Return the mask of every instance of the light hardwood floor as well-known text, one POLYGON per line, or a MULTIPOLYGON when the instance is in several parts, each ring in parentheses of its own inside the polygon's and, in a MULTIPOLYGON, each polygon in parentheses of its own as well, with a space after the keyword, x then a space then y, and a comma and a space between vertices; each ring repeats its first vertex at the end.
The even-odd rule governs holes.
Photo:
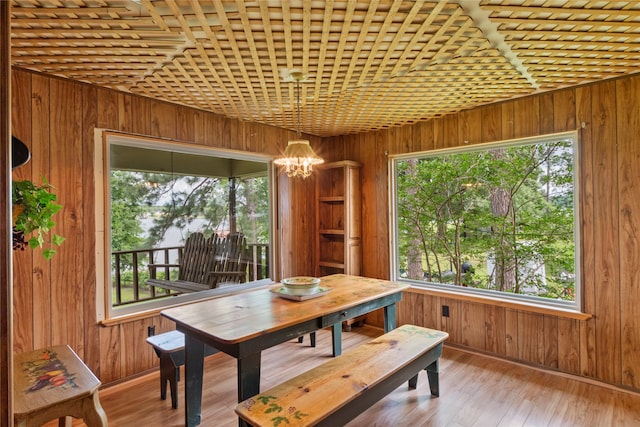
MULTIPOLYGON (((427 426, 471 426, 478 427, 501 426, 640 426, 640 395, 569 378, 492 358, 446 347, 440 362, 440 398, 431 398, 426 373, 420 373, 417 390, 407 390, 406 383, 350 423, 348 427, 427 426)), ((170 398, 162 402, 159 397, 159 378, 156 372, 100 391, 100 398, 109 420, 109 427, 175 427, 184 425, 184 383, 179 383, 179 409, 171 409, 170 398)), ((232 357, 219 353, 208 358, 205 364, 205 385, 203 395, 203 427, 229 427, 238 425, 233 409, 236 402, 236 362, 232 357)), ((282 344, 263 353, 261 385, 263 390, 321 363, 331 357, 330 331, 318 331, 318 344, 316 348, 310 348, 307 336, 303 345, 293 341, 282 344)), ((343 334, 343 351, 381 334, 380 330, 365 326, 343 334)), ((74 420, 74 426, 84 426, 84 423, 74 420)), ((46 427, 54 427, 57 423, 49 423, 46 427)))

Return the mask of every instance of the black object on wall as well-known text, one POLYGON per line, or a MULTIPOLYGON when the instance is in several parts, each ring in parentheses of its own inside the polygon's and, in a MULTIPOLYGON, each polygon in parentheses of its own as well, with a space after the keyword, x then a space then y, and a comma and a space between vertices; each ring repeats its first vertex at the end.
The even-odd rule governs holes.
POLYGON ((31 154, 28 148, 21 140, 14 136, 12 136, 12 170, 27 163, 30 160, 31 154))

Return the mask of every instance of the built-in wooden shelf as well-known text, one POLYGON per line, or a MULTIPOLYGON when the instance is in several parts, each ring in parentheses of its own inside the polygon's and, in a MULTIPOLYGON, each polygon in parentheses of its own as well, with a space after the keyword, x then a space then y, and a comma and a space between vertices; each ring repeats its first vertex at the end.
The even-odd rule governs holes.
MULTIPOLYGON (((321 165, 317 168, 316 187, 317 214, 316 235, 316 275, 321 276, 338 273, 360 275, 362 271, 361 264, 361 205, 360 174, 361 164, 354 161, 341 161, 321 165)), ((349 329, 354 320, 350 319, 343 324, 349 329)))
POLYGON ((316 275, 320 276, 337 273, 357 275, 361 274, 361 208, 360 175, 361 164, 354 161, 340 161, 321 165, 317 168, 316 187, 317 212, 316 257, 316 275))
POLYGON ((324 203, 343 203, 345 200, 344 196, 328 196, 326 197, 319 197, 319 202, 324 203))
POLYGON ((322 261, 318 264, 322 267, 325 267, 337 269, 344 269, 345 266, 344 263, 322 261))
POLYGON ((320 235, 321 234, 334 235, 344 235, 345 233, 345 231, 344 230, 336 229, 321 229, 323 230, 319 230, 320 235))

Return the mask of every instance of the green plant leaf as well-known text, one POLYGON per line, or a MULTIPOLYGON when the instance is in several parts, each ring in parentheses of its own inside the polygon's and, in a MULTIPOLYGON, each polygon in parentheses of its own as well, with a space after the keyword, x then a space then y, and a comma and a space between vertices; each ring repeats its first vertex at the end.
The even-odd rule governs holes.
POLYGON ((50 260, 56 252, 54 249, 44 249, 43 251, 43 255, 45 259, 50 260))
MULTIPOLYGON (((45 258, 50 259, 55 254, 55 250, 45 247, 45 237, 56 224, 51 217, 61 210, 62 206, 56 203, 57 197, 50 191, 54 189, 43 177, 41 187, 28 180, 12 182, 12 201, 17 214, 14 225, 16 230, 23 233, 23 237, 14 235, 14 239, 26 240, 30 248, 43 248, 45 258)), ((51 244, 59 246, 65 239, 58 235, 53 235, 51 244)))
POLYGON ((38 234, 29 239, 28 243, 29 243, 30 248, 34 249, 43 246, 44 240, 42 236, 38 234))

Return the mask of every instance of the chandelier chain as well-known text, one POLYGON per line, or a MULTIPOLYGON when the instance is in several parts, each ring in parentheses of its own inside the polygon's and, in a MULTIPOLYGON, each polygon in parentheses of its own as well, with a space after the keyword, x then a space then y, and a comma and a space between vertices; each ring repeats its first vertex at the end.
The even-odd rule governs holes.
POLYGON ((300 90, 300 79, 296 79, 296 87, 297 109, 297 135, 299 139, 301 136, 301 111, 300 90))

